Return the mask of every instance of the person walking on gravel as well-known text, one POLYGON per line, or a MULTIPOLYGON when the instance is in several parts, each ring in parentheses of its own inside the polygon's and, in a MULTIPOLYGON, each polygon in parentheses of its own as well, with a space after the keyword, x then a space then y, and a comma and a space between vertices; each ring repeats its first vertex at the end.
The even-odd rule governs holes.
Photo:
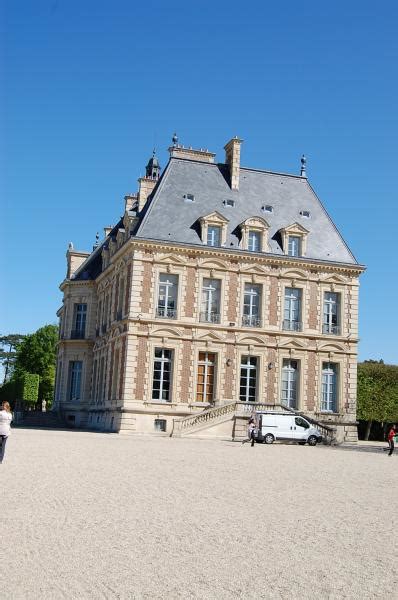
POLYGON ((395 425, 393 425, 390 430, 388 434, 388 438, 389 450, 388 456, 390 456, 393 454, 394 450, 394 437, 398 434, 397 429, 395 425))
POLYGON ((10 405, 8 402, 4 401, 1 406, 0 415, 0 465, 3 461, 7 439, 10 433, 10 427, 12 419, 12 415, 10 405))

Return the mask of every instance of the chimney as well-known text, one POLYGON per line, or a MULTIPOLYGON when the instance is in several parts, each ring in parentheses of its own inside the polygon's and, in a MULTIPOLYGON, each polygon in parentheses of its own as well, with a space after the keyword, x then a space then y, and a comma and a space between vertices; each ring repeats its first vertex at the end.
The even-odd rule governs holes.
POLYGON ((124 196, 125 204, 125 211, 133 210, 133 206, 137 203, 138 198, 138 194, 128 194, 124 196))
POLYGON ((230 186, 232 190, 239 190, 240 163, 240 146, 243 140, 242 140, 235 136, 224 147, 226 154, 225 162, 229 165, 230 175, 230 186))
POLYGON ((214 163, 215 153, 210 152, 206 149, 195 149, 191 147, 187 148, 180 145, 176 145, 168 148, 171 157, 193 160, 208 163, 214 163))
POLYGON ((75 250, 71 241, 66 254, 67 260, 67 279, 72 279, 75 273, 83 263, 89 255, 89 252, 80 252, 75 250))
POLYGON ((104 227, 104 231, 105 239, 109 234, 110 232, 113 228, 113 226, 108 226, 104 227))
POLYGON ((140 177, 138 180, 139 185, 138 198, 138 211, 140 212, 143 208, 149 196, 152 192, 158 181, 158 179, 154 179, 150 177, 140 177))

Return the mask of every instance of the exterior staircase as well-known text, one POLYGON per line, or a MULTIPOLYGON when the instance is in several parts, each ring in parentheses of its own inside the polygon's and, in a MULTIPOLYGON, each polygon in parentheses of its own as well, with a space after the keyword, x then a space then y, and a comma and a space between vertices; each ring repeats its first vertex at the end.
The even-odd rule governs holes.
POLYGON ((280 404, 255 403, 237 402, 232 401, 219 406, 213 407, 192 415, 173 420, 173 427, 170 437, 184 437, 188 436, 197 437, 229 437, 235 440, 244 440, 247 436, 247 424, 249 419, 256 411, 283 412, 290 413, 302 416, 319 429, 323 437, 323 443, 330 445, 336 443, 336 428, 322 423, 308 416, 304 413, 294 410, 280 404))
POLYGON ((51 429, 64 428, 65 424, 62 422, 57 413, 50 411, 46 412, 36 411, 21 411, 14 414, 14 419, 13 426, 17 427, 46 428, 51 429))

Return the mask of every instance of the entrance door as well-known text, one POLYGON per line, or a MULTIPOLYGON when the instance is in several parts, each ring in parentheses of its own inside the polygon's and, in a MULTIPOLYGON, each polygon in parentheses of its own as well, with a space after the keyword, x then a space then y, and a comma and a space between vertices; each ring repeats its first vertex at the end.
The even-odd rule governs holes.
POLYGON ((214 353, 200 352, 199 355, 197 379, 196 400, 198 402, 205 402, 212 403, 214 396, 214 387, 215 365, 216 357, 214 353))

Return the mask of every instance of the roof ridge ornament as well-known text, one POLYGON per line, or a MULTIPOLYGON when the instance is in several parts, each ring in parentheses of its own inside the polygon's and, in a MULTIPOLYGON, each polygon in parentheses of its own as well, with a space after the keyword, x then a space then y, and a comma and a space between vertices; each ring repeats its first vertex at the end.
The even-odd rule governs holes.
POLYGON ((174 132, 174 134, 172 138, 173 147, 176 147, 178 144, 178 138, 176 132, 174 132))
POLYGON ((306 178, 307 178, 306 169, 306 162, 307 160, 304 154, 303 154, 301 158, 301 171, 300 173, 301 177, 306 178))

